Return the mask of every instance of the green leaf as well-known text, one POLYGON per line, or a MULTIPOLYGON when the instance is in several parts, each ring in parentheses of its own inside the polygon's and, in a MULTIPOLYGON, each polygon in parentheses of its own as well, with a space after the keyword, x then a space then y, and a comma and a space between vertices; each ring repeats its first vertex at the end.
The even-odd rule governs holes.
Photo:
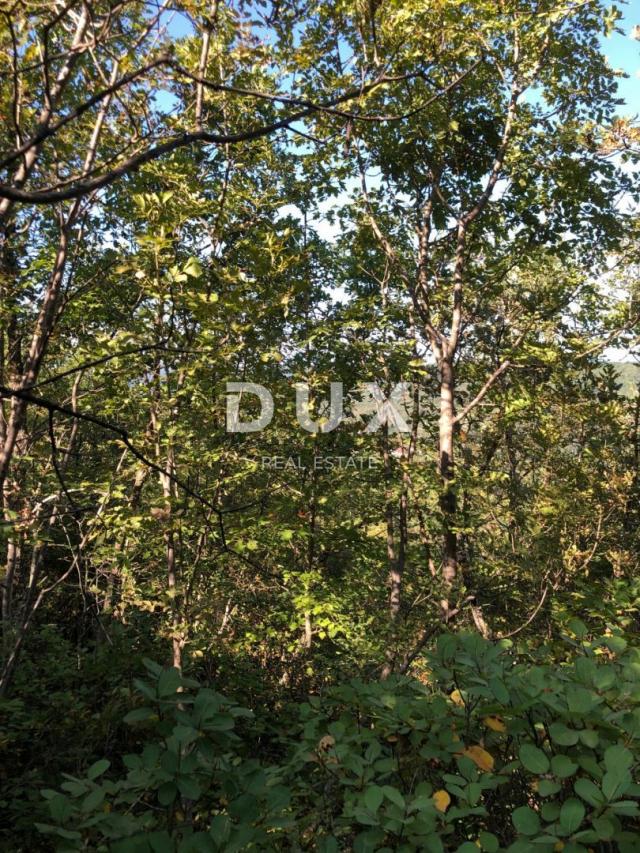
POLYGON ((553 740, 560 745, 573 745, 577 743, 579 738, 579 734, 577 731, 570 729, 564 724, 556 721, 549 726, 549 732, 553 740))
POLYGON ((128 724, 149 720, 156 716, 155 712, 153 709, 146 707, 137 708, 129 712, 123 719, 124 722, 128 724))
POLYGON ((605 798, 600 790, 592 781, 585 778, 578 778, 574 784, 574 790, 580 797, 592 806, 599 806, 605 802, 605 798))
MULTIPOLYGON (((74 830, 70 830, 59 827, 55 827, 55 834, 65 839, 70 840, 80 840, 82 836, 80 832, 74 830)), ((71 849, 76 849, 75 847, 71 849)))
POLYGON ((580 731, 579 736, 580 740, 583 744, 593 750, 597 745, 599 741, 599 736, 598 732, 591 729, 587 729, 580 731))
POLYGON ((552 757, 551 762, 551 769, 554 775, 560 778, 567 778, 574 774, 578 768, 578 765, 565 755, 558 754, 552 757))
POLYGON ((605 752, 604 757, 605 768, 609 771, 615 771, 620 769, 625 770, 630 769, 633 763, 633 755, 630 750, 620 744, 610 746, 605 752))
POLYGON ((207 719, 206 722, 203 722, 202 727, 208 731, 218 732, 223 731, 231 731, 235 726, 235 720, 230 714, 219 713, 214 715, 211 719, 207 719))
POLYGON ((640 808, 637 802, 630 800, 622 800, 610 804, 609 809, 611 812, 628 816, 634 816, 640 814, 640 808))
POLYGON ((143 663, 148 672, 155 678, 159 677, 164 668, 161 665, 151 659, 145 657, 143 659, 143 663))
POLYGON ((54 797, 49 800, 48 805, 49 812, 54 820, 59 823, 64 823, 70 816, 73 810, 72 804, 69 798, 57 792, 54 797))
POLYGON ((179 671, 176 668, 172 667, 163 670, 158 680, 158 695, 163 698, 174 695, 182 683, 179 671))
POLYGON ((101 759, 93 764, 87 771, 87 778, 92 781, 96 779, 104 773, 110 766, 110 762, 105 759, 101 759))
POLYGON ((584 806, 581 801, 575 798, 570 798, 563 803, 560 812, 560 823, 562 827, 567 833, 572 834, 577 831, 584 819, 586 811, 584 806))
POLYGON ((540 749, 534 745, 529 743, 522 745, 519 751, 519 757, 524 767, 532 773, 539 775, 546 773, 549 769, 549 760, 546 754, 540 749))
POLYGON ((105 791, 101 788, 97 788, 89 793, 82 802, 81 810, 86 813, 94 810, 101 805, 105 797, 105 791))
POLYGON ((367 809, 372 813, 376 813, 383 801, 385 793, 381 787, 376 785, 368 787, 364 795, 364 802, 367 809))
POLYGON ((200 263, 198 259, 194 257, 190 257, 186 263, 183 269, 185 274, 191 277, 196 278, 202 275, 202 268, 200 263))
POLYGON ((549 801, 542 804, 540 808, 540 813, 542 817, 546 822, 551 823, 558 820, 560 812, 560 804, 555 801, 549 801))
POLYGON ((489 679, 488 685, 495 698, 503 705, 508 705, 510 700, 510 695, 503 681, 496 677, 494 677, 489 679))
POLYGON ((587 636, 588 632, 587 626, 580 619, 576 618, 571 618, 567 624, 567 626, 572 633, 579 639, 582 639, 587 636))
POLYGON ((444 853, 444 846, 439 836, 434 834, 422 840, 422 843, 425 853, 444 853))
POLYGON ((479 840, 481 845, 481 849, 487 853, 496 853, 499 849, 499 839, 490 832, 482 831, 479 834, 479 840))
POLYGON ((586 688, 578 686, 569 686, 566 691, 566 698, 569 710, 573 713, 583 715, 588 713, 592 708, 595 702, 595 697, 593 693, 586 688))
POLYGON ((445 662, 453 657, 458 647, 458 642, 456 637, 451 634, 440 634, 436 642, 436 647, 438 655, 445 662))
POLYGON ((538 792, 541 797, 545 797, 550 796, 556 793, 561 789, 561 785, 557 782, 552 780, 546 779, 541 779, 538 784, 538 792))
POLYGON ((159 831, 147 834, 146 839, 153 853, 174 853, 175 847, 173 840, 167 831, 159 831))
POLYGON ((540 828, 540 820, 538 814, 532 809, 526 806, 523 806, 516 809, 512 815, 512 821, 515 828, 518 832, 524 835, 529 836, 536 834, 540 828))
POLYGON ((607 818, 603 816, 593 818, 592 823, 593 827, 597 834, 600 840, 608 840, 612 838, 615 831, 614 824, 607 818))
POLYGON ((401 808, 405 810, 405 801, 403 796, 399 790, 389 785, 386 785, 382 787, 385 796, 392 802, 401 808))
POLYGON ((318 853, 339 853, 340 848, 338 842, 334 836, 326 836, 316 840, 318 853))
POLYGON ((607 800, 611 802, 620 798, 625 793, 632 783, 631 773, 623 766, 606 772, 602 780, 602 791, 607 800))
POLYGON ((177 794, 177 786, 172 782, 165 782, 158 790, 157 797, 158 795, 158 801, 162 806, 167 807, 173 803, 177 794))
POLYGON ((181 775, 177 781, 178 788, 181 796, 187 799, 196 800, 200 797, 201 793, 200 787, 192 777, 181 775))
POLYGON ((615 654, 621 654, 627 647, 627 641, 623 638, 619 636, 615 635, 604 638, 603 643, 606 647, 610 649, 615 654))

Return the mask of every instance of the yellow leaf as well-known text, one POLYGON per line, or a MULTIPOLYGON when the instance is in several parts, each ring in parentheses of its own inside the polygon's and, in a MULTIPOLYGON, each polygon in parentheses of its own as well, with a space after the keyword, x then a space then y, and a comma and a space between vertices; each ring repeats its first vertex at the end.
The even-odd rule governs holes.
POLYGON ((435 807, 439 812, 445 813, 451 802, 451 798, 446 790, 440 789, 434 793, 433 798, 435 807))
POLYGON ((564 850, 564 842, 560 841, 559 841, 557 842, 556 842, 553 849, 558 852, 564 850))
POLYGON ((460 706, 464 706, 464 700, 459 690, 457 689, 450 694, 450 698, 453 703, 460 706))
POLYGON ((483 721, 485 725, 490 729, 497 732, 506 732, 506 726, 503 720, 499 717, 494 715, 486 716, 483 721))
POLYGON ((494 765, 494 759, 492 755, 482 747, 479 745, 472 745, 463 751, 463 754, 470 758, 481 770, 488 771, 492 770, 494 765))

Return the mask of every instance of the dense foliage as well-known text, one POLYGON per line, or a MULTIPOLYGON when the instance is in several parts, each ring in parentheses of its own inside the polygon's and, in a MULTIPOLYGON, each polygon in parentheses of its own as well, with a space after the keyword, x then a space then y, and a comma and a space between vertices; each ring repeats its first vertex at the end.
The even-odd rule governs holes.
POLYGON ((640 130, 616 91, 621 75, 606 55, 631 19, 599 0, 408 0, 317 2, 76 0, 35 3, 0 2, 0 550, 2 610, 0 685, 0 848, 9 851, 442 851, 635 851, 640 845, 640 388, 638 237, 640 130), (237 428, 266 414, 255 387, 261 385, 274 404, 263 428, 237 428))
POLYGON ((545 663, 551 650, 543 648, 522 663, 509 649, 511 642, 492 644, 476 634, 441 634, 417 681, 398 675, 381 682, 350 681, 281 714, 290 732, 286 735, 215 691, 148 661, 149 680, 135 680, 140 705, 128 713, 124 720, 140 732, 138 752, 117 757, 117 772, 109 779, 110 760, 99 759, 80 777, 66 774, 60 791, 45 790, 51 822, 39 829, 58 838, 61 851, 82 849, 212 851, 220 850, 306 848, 313 842, 317 850, 397 850, 531 850, 581 850, 599 842, 613 842, 623 851, 637 848, 640 789, 631 772, 638 762, 640 653, 617 631, 589 641, 584 622, 570 621, 567 660, 560 666, 545 663))

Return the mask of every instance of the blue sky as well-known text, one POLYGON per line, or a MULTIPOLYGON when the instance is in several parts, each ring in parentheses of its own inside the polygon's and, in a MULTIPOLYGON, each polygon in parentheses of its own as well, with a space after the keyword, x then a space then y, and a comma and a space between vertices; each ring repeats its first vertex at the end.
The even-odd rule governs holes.
POLYGON ((640 24, 640 0, 632 0, 627 4, 618 7, 623 11, 624 16, 619 25, 625 34, 614 34, 608 38, 603 38, 603 51, 608 58, 612 68, 624 70, 629 77, 619 80, 618 87, 619 96, 625 100, 625 107, 620 110, 625 115, 640 115, 640 41, 632 39, 631 34, 633 27, 640 24))

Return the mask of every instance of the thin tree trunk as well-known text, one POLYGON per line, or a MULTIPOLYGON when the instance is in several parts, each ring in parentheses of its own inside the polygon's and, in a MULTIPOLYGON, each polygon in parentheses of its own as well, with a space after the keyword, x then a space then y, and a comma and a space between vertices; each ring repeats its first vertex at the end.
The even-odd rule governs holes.
MULTIPOLYGON (((315 469, 312 472, 312 478, 310 502, 309 507, 309 538, 307 554, 307 570, 311 576, 315 565, 316 551, 317 515, 316 490, 316 481, 317 475, 315 469)), ((304 639, 303 644, 306 649, 311 649, 313 638, 313 624, 311 611, 307 610, 304 614, 304 639)))
POLYGON ((390 493, 392 488, 391 475, 391 459, 389 447, 388 425, 385 423, 383 431, 383 459, 385 479, 385 486, 387 494, 385 510, 386 546, 387 555, 389 594, 389 614, 393 623, 396 619, 400 610, 401 600, 401 576, 396 555, 394 523, 394 504, 390 493))
POLYGON ((454 480, 454 426, 455 418, 454 395, 454 368, 450 357, 445 356, 441 361, 440 368, 441 391, 440 396, 439 443, 439 470, 442 491, 440 502, 443 518, 443 545, 442 578, 449 587, 456 579, 458 573, 457 536, 455 531, 456 515, 456 498, 454 480))

